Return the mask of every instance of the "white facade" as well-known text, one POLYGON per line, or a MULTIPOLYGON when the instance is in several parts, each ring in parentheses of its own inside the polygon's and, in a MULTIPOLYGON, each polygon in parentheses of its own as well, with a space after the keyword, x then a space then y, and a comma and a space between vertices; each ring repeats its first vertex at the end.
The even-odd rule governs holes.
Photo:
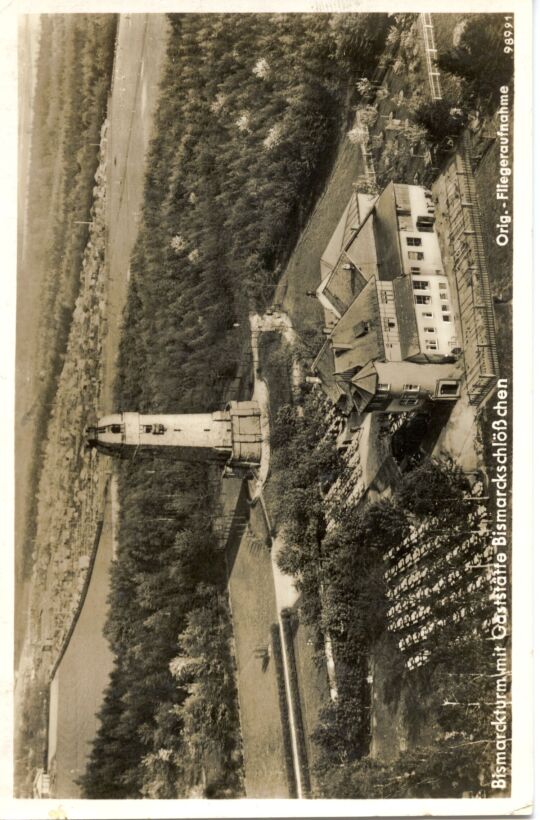
POLYGON ((421 352, 430 357, 440 355, 447 356, 451 355, 458 345, 458 340, 456 324, 451 298, 449 282, 447 277, 442 275, 415 275, 411 276, 412 282, 414 304, 421 352))
POLYGON ((426 398, 433 400, 452 401, 460 396, 460 371, 455 365, 447 364, 425 364, 409 362, 402 362, 398 364, 387 362, 374 362, 374 368, 378 377, 377 396, 386 397, 388 402, 384 408, 384 412, 391 413, 407 411, 414 409, 423 403, 426 398))
POLYGON ((221 413, 190 414, 178 415, 152 414, 141 415, 133 411, 105 416, 99 420, 97 430, 101 444, 141 446, 160 446, 209 448, 232 450, 230 419, 223 419, 221 413))
POLYGON ((427 356, 449 356, 459 346, 455 312, 453 307, 449 281, 444 271, 438 236, 434 228, 434 216, 435 210, 431 193, 420 186, 396 186, 397 190, 406 188, 406 195, 410 209, 410 214, 403 215, 398 211, 398 227, 399 243, 404 273, 411 276, 416 318, 421 352, 427 356))
POLYGON ((398 225, 400 248, 404 273, 411 274, 417 273, 440 274, 444 272, 438 237, 434 229, 434 207, 431 193, 420 186, 406 185, 408 186, 394 186, 397 188, 406 188, 410 205, 410 215, 400 214, 398 209, 398 225))
POLYGON ((259 405, 253 401, 231 402, 224 411, 196 414, 140 414, 136 412, 125 412, 101 417, 97 425, 87 428, 87 444, 106 454, 122 457, 151 455, 195 462, 199 461, 228 463, 234 466, 250 466, 260 462, 262 437, 259 405))
POLYGON ((332 271, 325 269, 317 294, 325 310, 329 339, 330 356, 318 357, 314 365, 314 373, 325 373, 322 382, 333 401, 355 402, 357 411, 396 412, 418 407, 425 401, 456 401, 460 391, 461 365, 456 361, 460 351, 459 318, 448 278, 445 274, 439 241, 435 228, 435 208, 431 192, 422 186, 390 183, 374 202, 364 202, 364 218, 355 232, 348 206, 333 237, 347 235, 347 225, 352 233, 348 242, 342 238, 341 255, 336 244, 334 257, 336 261, 332 271), (350 286, 350 268, 364 279, 361 289, 350 286), (339 386, 339 390, 334 388, 332 377, 339 386))

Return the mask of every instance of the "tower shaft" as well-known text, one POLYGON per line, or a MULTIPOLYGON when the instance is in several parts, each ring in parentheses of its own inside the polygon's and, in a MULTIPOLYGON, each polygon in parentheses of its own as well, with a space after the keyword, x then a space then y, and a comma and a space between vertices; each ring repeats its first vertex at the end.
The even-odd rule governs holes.
POLYGON ((259 463, 261 455, 261 439, 260 410, 257 402, 231 402, 225 410, 211 413, 193 414, 140 414, 136 412, 125 412, 102 417, 97 426, 88 429, 88 443, 104 453, 122 458, 149 455, 188 461, 199 461, 227 463, 233 466, 247 466, 259 463))

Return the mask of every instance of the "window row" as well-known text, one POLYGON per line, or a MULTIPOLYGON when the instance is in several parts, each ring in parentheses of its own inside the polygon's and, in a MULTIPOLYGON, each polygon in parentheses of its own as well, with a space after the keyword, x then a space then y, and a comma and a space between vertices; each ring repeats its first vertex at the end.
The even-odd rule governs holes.
MULTIPOLYGON (((432 304, 432 299, 431 295, 427 294, 415 294, 414 297, 415 304, 426 304, 424 305, 432 304)), ((441 304, 441 311, 444 313, 449 313, 450 309, 448 304, 441 304)))

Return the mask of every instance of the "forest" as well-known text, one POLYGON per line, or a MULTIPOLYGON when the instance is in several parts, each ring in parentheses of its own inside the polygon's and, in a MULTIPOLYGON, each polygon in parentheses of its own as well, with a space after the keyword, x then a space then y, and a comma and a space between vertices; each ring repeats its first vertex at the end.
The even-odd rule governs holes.
MULTIPOLYGON (((147 170, 142 223, 134 252, 119 360, 116 399, 118 410, 189 412, 218 408, 249 353, 248 308, 265 306, 330 169, 337 143, 348 121, 349 101, 358 74, 372 69, 385 40, 386 15, 213 15, 171 15, 171 34, 147 170)), ((115 670, 100 713, 101 725, 82 784, 84 795, 95 798, 208 796, 229 797, 243 794, 241 751, 224 559, 211 528, 211 510, 216 500, 215 475, 202 466, 155 462, 121 463, 119 476, 121 507, 118 556, 112 580, 107 634, 115 657, 115 670)))

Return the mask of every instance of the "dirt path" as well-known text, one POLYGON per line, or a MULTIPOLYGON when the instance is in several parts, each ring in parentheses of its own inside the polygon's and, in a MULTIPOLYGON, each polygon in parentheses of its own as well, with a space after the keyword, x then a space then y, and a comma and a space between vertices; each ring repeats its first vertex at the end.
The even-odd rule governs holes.
POLYGON ((108 266, 107 305, 108 333, 103 352, 104 378, 102 389, 102 410, 109 413, 112 403, 116 361, 120 342, 122 315, 127 295, 130 260, 138 232, 143 196, 146 165, 145 159, 153 132, 152 127, 159 90, 159 85, 165 57, 169 26, 166 16, 162 14, 126 14, 120 16, 111 95, 109 103, 108 209, 108 228, 107 261, 108 266))

